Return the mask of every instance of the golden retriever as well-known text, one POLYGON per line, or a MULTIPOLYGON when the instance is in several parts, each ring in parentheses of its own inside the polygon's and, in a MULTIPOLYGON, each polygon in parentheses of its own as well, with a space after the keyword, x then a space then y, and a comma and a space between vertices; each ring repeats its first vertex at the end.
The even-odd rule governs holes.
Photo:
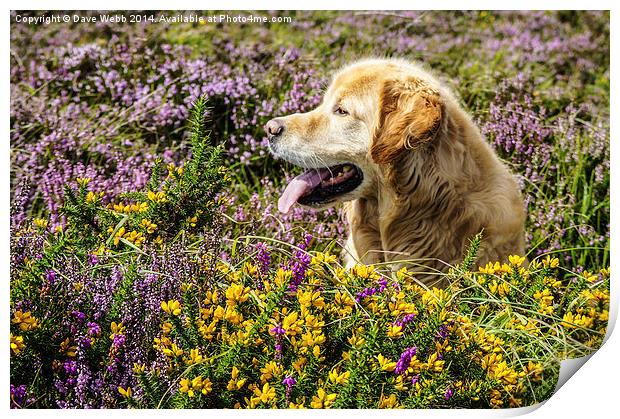
POLYGON ((512 254, 524 255, 524 205, 516 180, 483 138, 470 117, 459 105, 452 92, 418 64, 396 59, 367 59, 348 65, 335 74, 320 106, 311 111, 272 119, 265 125, 271 154, 308 170, 292 180, 279 200, 279 211, 288 212, 295 203, 318 208, 345 201, 345 212, 349 227, 349 235, 345 249, 347 265, 416 260, 426 268, 417 277, 427 285, 447 286, 438 273, 461 261, 472 237, 483 230, 483 244, 478 254, 478 264, 505 259, 512 254))

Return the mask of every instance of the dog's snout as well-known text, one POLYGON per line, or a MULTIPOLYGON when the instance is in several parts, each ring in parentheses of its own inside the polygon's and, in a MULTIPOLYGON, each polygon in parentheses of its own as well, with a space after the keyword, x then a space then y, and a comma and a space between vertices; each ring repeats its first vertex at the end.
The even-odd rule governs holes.
POLYGON ((284 124, 281 120, 277 119, 273 119, 269 121, 268 121, 265 126, 264 128, 266 132, 269 139, 270 140, 272 140, 280 135, 281 135, 284 130, 284 124))

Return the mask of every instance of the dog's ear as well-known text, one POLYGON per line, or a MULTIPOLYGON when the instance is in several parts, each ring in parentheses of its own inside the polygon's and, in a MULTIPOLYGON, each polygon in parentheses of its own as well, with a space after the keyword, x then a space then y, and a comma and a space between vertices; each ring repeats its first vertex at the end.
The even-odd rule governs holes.
POLYGON ((378 164, 392 163, 405 149, 414 149, 433 139, 439 130, 443 113, 443 108, 439 92, 418 79, 411 78, 406 80, 389 80, 384 83, 379 102, 379 113, 378 122, 375 128, 373 142, 371 148, 371 157, 378 164))

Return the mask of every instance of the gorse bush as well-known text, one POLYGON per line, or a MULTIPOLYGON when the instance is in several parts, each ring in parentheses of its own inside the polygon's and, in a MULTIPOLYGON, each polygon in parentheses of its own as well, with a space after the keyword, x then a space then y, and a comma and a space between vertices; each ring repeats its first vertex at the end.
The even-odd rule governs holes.
POLYGON ((64 274, 101 277, 100 272, 108 270, 104 261, 91 262, 72 272, 51 270, 41 277, 41 296, 16 306, 12 318, 12 381, 29 383, 24 397, 13 396, 15 405, 49 406, 53 401, 61 406, 154 407, 418 407, 517 407, 544 400, 552 390, 559 357, 582 355, 599 346, 605 333, 609 303, 608 271, 558 280, 558 259, 548 257, 523 269, 523 257, 513 257, 508 264, 491 264, 474 273, 457 268, 449 274, 453 285, 447 290, 423 289, 405 268, 388 277, 372 266, 357 266, 345 272, 331 255, 297 250, 291 259, 280 260, 281 268, 264 244, 260 246, 254 262, 219 263, 214 274, 197 253, 183 261, 200 267, 180 281, 163 274, 138 272, 141 264, 126 253, 122 262, 128 272, 113 271, 112 275, 120 276, 111 304, 91 310, 98 298, 91 282, 74 282, 64 274), (160 276, 176 285, 165 287, 155 276, 160 276), (63 302, 61 308, 45 304, 52 301, 63 302), (40 371, 33 370, 32 360, 38 360, 40 371))
MULTIPOLYGON (((143 305, 128 306, 136 296, 136 292, 166 292, 176 282, 163 280, 138 291, 133 281, 147 269, 156 270, 160 260, 169 261, 165 256, 158 258, 154 253, 156 248, 164 255, 186 248, 189 239, 206 230, 210 241, 203 236, 201 250, 206 258, 218 244, 217 219, 220 215, 218 194, 230 180, 226 170, 221 164, 222 148, 210 146, 205 126, 206 99, 198 98, 192 111, 190 144, 191 156, 184 165, 177 167, 169 163, 167 176, 163 178, 161 162, 156 161, 148 184, 144 191, 121 194, 116 202, 104 205, 101 200, 104 191, 92 190, 89 178, 77 178, 74 185, 65 185, 64 203, 60 212, 66 216, 66 225, 50 228, 47 220, 40 218, 12 232, 11 297, 16 303, 16 313, 28 312, 29 306, 45 311, 36 335, 43 346, 33 359, 40 361, 49 355, 49 345, 60 335, 67 335, 67 340, 63 340, 62 350, 75 354, 76 346, 96 353, 103 342, 97 342, 101 328, 98 323, 89 322, 88 331, 80 338, 75 337, 81 321, 87 318, 98 322, 121 313, 132 314, 137 325, 142 321, 148 322, 150 308, 147 301, 138 301, 143 305)), ((173 275, 176 269, 192 274, 188 261, 176 259, 176 265, 167 273, 173 275)), ((48 368, 59 367, 41 364, 41 373, 49 373, 48 368)), ((94 357, 92 365, 99 369, 101 360, 94 357)), ((23 355, 26 368, 32 359, 23 355)), ((18 320, 15 327, 23 327, 18 320)), ((177 280, 186 279, 180 275, 177 280)))
MULTIPOLYGON (((89 178, 77 178, 78 188, 76 192, 69 186, 65 186, 65 198, 61 213, 65 215, 69 223, 77 226, 82 225, 93 230, 92 238, 99 234, 112 233, 107 242, 118 246, 119 240, 128 245, 135 244, 139 245, 146 240, 147 236, 156 234, 155 243, 174 238, 178 233, 188 231, 201 231, 213 218, 217 209, 216 195, 229 180, 226 170, 222 165, 222 147, 210 147, 205 127, 206 99, 202 96, 196 102, 192 111, 190 145, 192 156, 185 165, 178 167, 171 163, 167 165, 167 177, 162 181, 162 160, 156 159, 146 191, 118 194, 118 203, 110 203, 105 206, 108 211, 101 210, 101 201, 104 191, 88 191, 89 178)), ((78 237, 90 237, 76 232, 78 237)))

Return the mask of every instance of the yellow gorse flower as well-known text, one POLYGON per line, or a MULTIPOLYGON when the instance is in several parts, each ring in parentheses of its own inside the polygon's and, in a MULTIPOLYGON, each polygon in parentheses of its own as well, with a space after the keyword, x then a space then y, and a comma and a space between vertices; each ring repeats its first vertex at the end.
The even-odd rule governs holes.
POLYGON ((394 383, 394 387, 399 391, 407 391, 409 388, 406 381, 405 380, 405 376, 403 375, 399 375, 396 379, 394 383))
POLYGON ((388 396, 382 395, 381 396, 379 402, 378 407, 383 409, 388 408, 401 408, 402 406, 398 403, 396 394, 392 394, 388 396))
POLYGON ((149 191, 147 194, 147 199, 156 203, 163 203, 167 200, 164 192, 157 192, 149 191))
POLYGON ((533 294, 533 298, 539 301, 540 305, 540 309, 539 311, 545 314, 549 314, 553 312, 553 304, 554 296, 548 288, 544 288, 543 290, 538 290, 533 294))
POLYGON ((84 187, 85 187, 89 184, 92 179, 90 178, 86 178, 78 177, 77 179, 76 177, 76 182, 79 186, 84 187))
POLYGON ((36 329, 39 325, 38 320, 32 315, 30 311, 23 312, 22 310, 16 310, 11 322, 18 325, 19 329, 23 331, 30 331, 36 329))
POLYGON ((231 378, 228 383, 227 388, 229 390, 239 390, 243 387, 247 380, 244 378, 239 378, 240 373, 237 367, 233 366, 231 373, 231 378))
POLYGON ((599 279, 598 276, 598 275, 591 273, 588 271, 583 271, 583 273, 582 274, 586 281, 587 282, 591 283, 595 282, 599 279))
POLYGON ((506 282, 502 280, 498 281, 494 279, 487 285, 492 294, 496 294, 500 296, 500 297, 504 297, 508 295, 510 291, 510 285, 506 282))
POLYGON ((193 216, 191 217, 187 217, 186 221, 190 227, 196 227, 196 226, 198 220, 197 216, 193 216))
POLYGON ((299 312, 293 311, 284 318, 282 322, 282 327, 285 331, 287 335, 292 336, 296 335, 302 331, 302 322, 299 318, 299 312))
POLYGON ((525 257, 524 256, 514 255, 510 255, 508 258, 511 265, 518 267, 522 265, 524 263, 525 259, 525 257))
POLYGON ((348 337, 347 340, 352 346, 358 348, 364 345, 366 341, 362 336, 359 336, 364 333, 364 328, 360 327, 354 331, 351 336, 348 337))
POLYGON ((258 277, 259 270, 258 266, 254 264, 249 262, 245 262, 243 266, 243 273, 249 276, 254 278, 258 277))
POLYGON ((116 212, 125 214, 138 213, 145 212, 148 208, 148 204, 144 202, 140 203, 118 203, 108 204, 106 208, 110 208, 116 212))
POLYGON ((591 328, 594 322, 594 319, 583 314, 574 314, 568 311, 563 317, 562 326, 568 328, 577 328, 575 327, 591 328))
POLYGON ((145 373, 146 367, 144 364, 134 363, 133 366, 132 370, 135 374, 140 375, 145 373))
POLYGON ((104 191, 96 192, 89 191, 86 196, 85 200, 89 203, 95 203, 99 201, 104 195, 104 191))
POLYGON ((363 279, 369 279, 374 280, 380 278, 379 274, 375 270, 374 265, 365 265, 357 264, 350 269, 350 274, 359 277, 363 279))
POLYGON ((439 354, 436 352, 432 352, 434 353, 430 354, 427 360, 426 367, 430 370, 435 372, 439 372, 443 371, 445 360, 439 359, 439 354))
POLYGON ((124 388, 119 386, 118 388, 118 392, 125 398, 129 399, 132 398, 132 394, 133 394, 131 387, 127 387, 125 390, 124 388))
POLYGON ((402 336, 403 334, 403 326, 401 325, 392 324, 388 326, 387 336, 393 338, 397 338, 402 336))
POLYGON ((270 361, 260 370, 261 372, 260 380, 262 384, 271 380, 275 377, 280 375, 282 372, 282 368, 277 365, 275 361, 270 361))
POLYGON ((227 300, 227 304, 233 306, 244 302, 248 300, 250 291, 250 287, 245 287, 241 284, 237 284, 233 283, 226 289, 225 295, 227 300))
POLYGON ((175 316, 179 316, 182 312, 182 310, 180 302, 176 300, 169 300, 168 302, 162 301, 161 306, 162 310, 167 313, 175 316))
POLYGON ((337 258, 336 256, 329 253, 326 253, 318 252, 312 257, 311 261, 311 265, 319 265, 326 264, 330 265, 335 263, 337 262, 337 258))
POLYGON ((147 232, 147 233, 151 234, 155 232, 157 228, 157 224, 153 223, 150 221, 146 219, 143 219, 141 223, 141 226, 145 228, 147 232))
POLYGON ((308 308, 312 307, 321 308, 325 307, 325 303, 324 299, 319 291, 315 291, 311 290, 303 291, 299 290, 297 293, 297 298, 301 306, 308 308))
POLYGON ((427 305, 434 307, 438 307, 446 303, 450 297, 448 293, 443 289, 441 289, 434 287, 430 290, 426 291, 422 294, 422 304, 427 305))
MULTIPOLYGON (((119 244, 120 240, 125 234, 126 231, 124 227, 122 225, 117 231, 114 236, 113 242, 116 247, 119 244)), ((113 230, 110 226, 109 232, 113 232, 113 230)))
POLYGON ((511 272, 510 266, 506 264, 501 264, 497 261, 495 262, 489 262, 483 267, 479 267, 479 272, 491 275, 497 274, 498 275, 511 272))
POLYGON ((48 224, 48 220, 41 218, 35 218, 33 221, 34 226, 38 228, 44 229, 47 228, 48 224))
POLYGON ((386 358, 381 354, 380 353, 377 357, 381 370, 386 371, 394 371, 396 367, 396 362, 393 362, 387 358, 386 358))
POLYGON ((547 255, 545 259, 542 262, 543 266, 552 268, 556 268, 559 267, 559 259, 554 257, 553 258, 549 255, 547 255))
POLYGON ((331 371, 330 371, 328 376, 330 381, 331 381, 335 384, 345 385, 347 382, 350 376, 350 372, 346 371, 339 374, 337 370, 333 370, 331 371))
POLYGON ((114 322, 111 322, 110 328, 112 333, 111 332, 110 339, 114 339, 114 334, 123 334, 125 330, 125 328, 122 322, 118 323, 114 322))
POLYGON ((24 339, 22 336, 14 336, 11 332, 10 337, 10 346, 11 350, 14 354, 18 354, 25 348, 24 339))
POLYGON ((274 400, 276 395, 275 388, 271 387, 270 387, 269 383, 265 383, 261 389, 257 387, 253 391, 256 396, 261 402, 265 403, 269 403, 269 402, 274 400))
POLYGON ((195 348, 190 350, 189 357, 185 358, 185 361, 186 365, 190 365, 199 364, 203 362, 203 357, 200 353, 198 349, 195 348))
POLYGON ((65 340, 61 342, 59 350, 59 352, 64 354, 70 357, 74 357, 76 356, 77 346, 75 345, 71 345, 72 341, 71 342, 71 338, 66 338, 65 340))
POLYGON ((323 388, 319 388, 315 397, 314 395, 311 403, 311 407, 316 408, 328 408, 332 405, 334 400, 337 398, 337 394, 327 394, 323 388))
POLYGON ((191 379, 186 378, 181 378, 179 385, 179 392, 187 394, 191 398, 195 397, 196 393, 201 393, 205 395, 209 394, 212 390, 212 383, 209 378, 203 379, 203 376, 198 376, 190 380, 191 379))
POLYGON ((174 164, 175 163, 169 163, 167 166, 168 173, 168 177, 175 177, 180 176, 182 175, 184 170, 183 166, 176 168, 174 164))
POLYGON ((543 366, 539 363, 535 363, 531 361, 529 361, 527 365, 524 368, 524 372, 532 381, 536 382, 540 382, 542 379, 542 374, 544 370, 543 366))

